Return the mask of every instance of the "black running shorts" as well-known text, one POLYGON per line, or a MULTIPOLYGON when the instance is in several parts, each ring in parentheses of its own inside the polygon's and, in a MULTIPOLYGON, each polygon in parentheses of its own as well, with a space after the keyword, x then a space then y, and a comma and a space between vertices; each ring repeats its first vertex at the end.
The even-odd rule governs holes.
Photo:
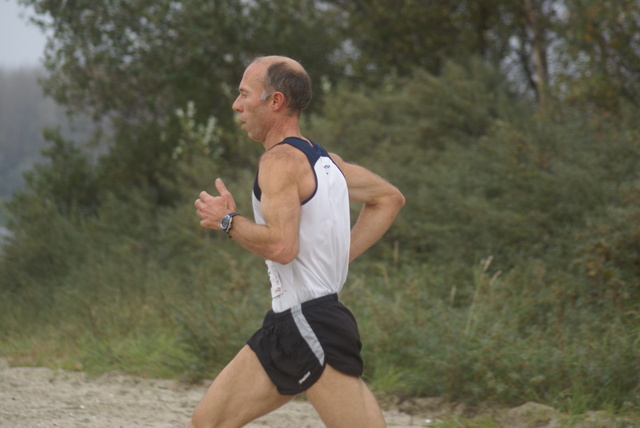
POLYGON ((360 354, 361 344, 356 320, 350 311, 338 300, 337 295, 333 294, 308 301, 280 313, 276 313, 271 310, 267 312, 262 327, 246 342, 257 355, 266 372, 282 395, 296 395, 311 387, 320 377, 326 364, 343 373, 354 376, 361 376, 363 371, 363 362, 360 354))

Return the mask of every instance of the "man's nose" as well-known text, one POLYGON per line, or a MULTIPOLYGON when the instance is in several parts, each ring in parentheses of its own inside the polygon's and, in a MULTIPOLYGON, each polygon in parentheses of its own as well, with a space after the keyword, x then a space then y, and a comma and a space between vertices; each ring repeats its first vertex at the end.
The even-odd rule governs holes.
POLYGON ((239 101, 239 96, 234 102, 232 105, 232 109, 235 111, 240 112, 241 108, 241 105, 239 101))

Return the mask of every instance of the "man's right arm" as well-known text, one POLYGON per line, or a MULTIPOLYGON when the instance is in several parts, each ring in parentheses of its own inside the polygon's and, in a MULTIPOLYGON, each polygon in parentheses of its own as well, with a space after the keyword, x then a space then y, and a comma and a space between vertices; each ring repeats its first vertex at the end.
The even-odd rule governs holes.
POLYGON ((272 260, 282 264, 288 263, 297 256, 299 247, 300 203, 298 179, 304 169, 305 164, 301 162, 286 149, 272 151, 263 155, 260 164, 258 179, 261 190, 261 209, 265 224, 259 225, 245 217, 239 218, 236 225, 235 219, 230 234, 238 243, 250 251, 266 259, 272 260))

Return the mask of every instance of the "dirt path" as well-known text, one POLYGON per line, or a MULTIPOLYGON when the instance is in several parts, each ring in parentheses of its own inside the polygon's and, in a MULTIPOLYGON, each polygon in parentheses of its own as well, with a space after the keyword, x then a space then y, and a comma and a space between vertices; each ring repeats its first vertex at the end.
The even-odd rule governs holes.
MULTIPOLYGON (((37 368, 10 367, 5 363, 0 362, 0 428, 72 428, 76 427, 111 428, 149 427, 158 428, 184 428, 194 407, 202 397, 207 386, 185 386, 173 381, 146 379, 112 373, 96 377, 89 376, 85 373, 37 368)), ((324 428, 311 405, 303 400, 294 400, 275 412, 246 426, 252 428, 324 428)), ((384 413, 389 427, 403 428, 426 427, 425 421, 394 411, 384 413)))
MULTIPOLYGON (((114 373, 97 376, 90 376, 82 372, 69 372, 45 368, 9 367, 6 360, 0 358, 0 428, 136 428, 140 427, 163 428, 185 428, 195 406, 200 400, 208 385, 188 386, 169 380, 148 379, 114 373)), ((491 415, 492 422, 473 426, 486 426, 506 428, 557 428, 572 427, 589 428, 640 427, 640 418, 618 418, 603 412, 588 412, 581 420, 570 423, 568 418, 550 407, 534 403, 527 403, 512 409, 486 409, 484 416, 491 415)), ((389 428, 411 428, 440 426, 437 422, 457 420, 457 416, 467 413, 463 405, 445 402, 437 398, 407 399, 395 405, 398 411, 385 411, 385 418, 389 428)), ((312 406, 302 399, 296 399, 275 412, 249 424, 247 428, 324 428, 312 406)))

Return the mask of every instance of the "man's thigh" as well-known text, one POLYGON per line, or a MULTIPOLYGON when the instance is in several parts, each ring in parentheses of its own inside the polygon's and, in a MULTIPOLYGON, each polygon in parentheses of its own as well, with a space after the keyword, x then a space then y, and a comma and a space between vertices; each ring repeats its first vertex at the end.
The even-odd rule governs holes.
POLYGON ((279 394, 275 386, 268 377, 256 355, 249 347, 245 346, 215 379, 201 401, 197 406, 190 424, 189 428, 240 427, 251 421, 276 409, 290 400, 295 396, 287 396, 279 394))
POLYGON ((328 428, 381 428, 386 427, 382 413, 374 396, 362 380, 358 377, 347 375, 340 372, 327 365, 321 377, 306 393, 307 398, 313 405, 328 428))

